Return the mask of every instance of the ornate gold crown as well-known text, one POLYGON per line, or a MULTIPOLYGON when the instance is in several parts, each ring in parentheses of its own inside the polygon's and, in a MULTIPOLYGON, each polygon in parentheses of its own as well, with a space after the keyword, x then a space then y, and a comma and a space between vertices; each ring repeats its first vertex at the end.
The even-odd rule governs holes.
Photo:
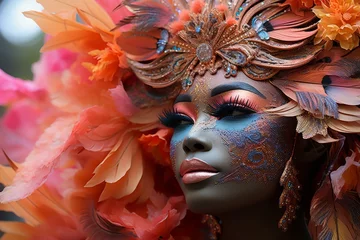
POLYGON ((235 77, 240 70, 252 79, 259 80, 269 79, 283 69, 289 69, 301 66, 311 61, 323 47, 308 44, 317 31, 316 16, 311 12, 305 12, 305 16, 298 16, 291 12, 288 6, 283 6, 279 0, 269 0, 261 1, 257 0, 229 2, 227 6, 210 1, 194 1, 190 7, 186 2, 172 6, 155 4, 143 6, 136 1, 125 1, 120 7, 125 7, 135 15, 124 18, 118 25, 119 29, 130 26, 130 31, 121 35, 118 40, 118 44, 128 53, 128 61, 136 76, 146 84, 156 88, 166 87, 181 80, 184 90, 192 85, 196 75, 204 75, 207 70, 213 75, 222 67, 225 71, 225 77, 235 77), (149 46, 143 42, 148 40, 149 46), (141 44, 136 38, 141 39, 141 44), (133 48, 139 48, 135 52, 133 48))

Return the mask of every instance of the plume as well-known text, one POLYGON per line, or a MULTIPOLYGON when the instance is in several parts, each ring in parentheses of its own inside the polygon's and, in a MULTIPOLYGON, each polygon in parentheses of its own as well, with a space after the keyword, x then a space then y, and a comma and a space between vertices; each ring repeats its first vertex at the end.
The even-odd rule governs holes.
POLYGON ((344 194, 342 199, 336 199, 330 182, 330 178, 328 178, 326 183, 320 188, 313 198, 310 211, 311 216, 310 227, 313 233, 313 239, 324 240, 339 240, 352 239, 356 240, 360 239, 360 200, 358 194, 354 192, 348 192, 344 194), (318 235, 315 235, 317 231, 318 235))
POLYGON ((131 26, 132 30, 139 31, 148 31, 154 28, 162 28, 166 26, 170 21, 173 13, 171 8, 169 4, 166 4, 166 1, 161 2, 154 0, 125 0, 115 9, 126 8, 131 14, 123 18, 117 23, 116 28, 120 28, 127 25, 131 26))

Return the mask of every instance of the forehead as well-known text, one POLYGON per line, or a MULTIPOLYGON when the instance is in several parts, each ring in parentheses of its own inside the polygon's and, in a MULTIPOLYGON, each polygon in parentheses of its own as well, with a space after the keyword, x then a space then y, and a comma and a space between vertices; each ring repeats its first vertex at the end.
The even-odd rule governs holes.
POLYGON ((183 94, 187 94, 193 97, 193 101, 194 101, 211 97, 212 90, 220 86, 225 85, 231 83, 240 83, 240 85, 246 86, 247 89, 251 88, 259 92, 266 97, 266 99, 278 98, 279 97, 283 98, 281 94, 272 84, 267 81, 256 81, 251 79, 241 72, 236 77, 226 78, 224 77, 225 73, 221 70, 216 73, 218 74, 213 75, 208 72, 203 76, 199 76, 195 79, 194 83, 187 91, 183 91, 183 94))

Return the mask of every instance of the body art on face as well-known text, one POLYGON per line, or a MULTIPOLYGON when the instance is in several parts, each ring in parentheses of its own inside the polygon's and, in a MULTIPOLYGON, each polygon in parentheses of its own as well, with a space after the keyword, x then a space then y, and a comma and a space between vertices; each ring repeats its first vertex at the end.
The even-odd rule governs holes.
POLYGON ((207 115, 205 115, 201 121, 196 121, 194 125, 190 131, 189 134, 196 133, 198 131, 205 131, 211 129, 213 129, 215 127, 217 119, 215 117, 207 115))
POLYGON ((224 173, 216 183, 224 183, 232 181, 247 182, 267 182, 275 180, 281 174, 285 163, 284 159, 290 158, 292 140, 295 133, 289 132, 287 128, 289 125, 289 119, 278 118, 270 119, 257 114, 253 114, 248 116, 246 120, 233 122, 233 124, 222 124, 216 127, 216 131, 221 137, 224 143, 229 149, 229 153, 231 157, 231 171, 224 173), (246 127, 240 127, 241 125, 246 127))
POLYGON ((197 83, 189 92, 193 97, 193 102, 196 106, 197 109, 201 109, 205 104, 206 106, 209 96, 209 88, 208 84, 209 80, 205 78, 201 78, 203 79, 199 79, 197 83))

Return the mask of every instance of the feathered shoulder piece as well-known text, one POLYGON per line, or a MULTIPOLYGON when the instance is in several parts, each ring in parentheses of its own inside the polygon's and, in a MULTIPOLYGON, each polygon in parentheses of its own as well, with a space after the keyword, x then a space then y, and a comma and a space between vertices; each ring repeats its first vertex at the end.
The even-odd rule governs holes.
POLYGON ((214 0, 175 1, 165 0, 124 0, 117 9, 123 9, 128 13, 116 26, 123 32, 117 40, 118 45, 126 52, 129 64, 136 75, 146 84, 156 88, 166 87, 180 81, 184 89, 188 88, 192 83, 196 75, 203 75, 208 71, 214 75, 221 68, 225 70, 225 77, 235 77, 239 71, 243 71, 248 77, 257 80, 269 79, 281 70, 290 69, 301 66, 311 61, 323 47, 320 45, 308 44, 313 38, 317 32, 317 22, 315 14, 306 10, 302 16, 298 15, 291 11, 289 6, 278 0, 247 0, 229 1, 226 5, 214 0))

